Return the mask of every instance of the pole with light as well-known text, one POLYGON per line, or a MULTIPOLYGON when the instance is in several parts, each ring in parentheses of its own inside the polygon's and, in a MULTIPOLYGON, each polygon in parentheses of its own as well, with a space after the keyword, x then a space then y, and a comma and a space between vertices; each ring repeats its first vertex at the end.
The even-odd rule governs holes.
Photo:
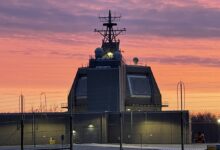
POLYGON ((123 150, 122 144, 123 138, 123 123, 122 116, 122 112, 120 110, 120 150, 123 150))
POLYGON ((181 114, 180 112, 181 116, 181 150, 184 150, 184 146, 183 135, 183 96, 184 98, 184 110, 185 108, 185 84, 181 81, 180 80, 177 84, 177 100, 178 102, 179 94, 178 92, 180 91, 180 98, 181 110, 181 114), (184 93, 184 97, 183 95, 184 93))
POLYGON ((73 127, 72 129, 73 123, 72 124, 73 117, 73 113, 72 115, 73 111, 73 104, 72 100, 73 102, 72 97, 72 89, 70 92, 70 100, 69 105, 71 105, 67 107, 69 107, 70 118, 69 120, 70 132, 70 150, 74 149, 73 148, 73 127))
POLYGON ((217 120, 218 128, 218 142, 220 142, 220 115, 217 120))
POLYGON ((20 121, 21 129, 21 133, 20 137, 21 135, 20 139, 21 137, 21 142, 20 147, 21 145, 21 150, 25 149, 24 148, 24 113, 23 115, 24 111, 24 97, 22 93, 19 98, 19 104, 20 106, 19 107, 21 120, 20 121))
POLYGON ((46 93, 45 92, 41 92, 40 95, 40 111, 42 112, 44 112, 42 111, 47 112, 47 100, 46 93), (42 96, 44 96, 44 104, 43 106, 42 100, 42 96))

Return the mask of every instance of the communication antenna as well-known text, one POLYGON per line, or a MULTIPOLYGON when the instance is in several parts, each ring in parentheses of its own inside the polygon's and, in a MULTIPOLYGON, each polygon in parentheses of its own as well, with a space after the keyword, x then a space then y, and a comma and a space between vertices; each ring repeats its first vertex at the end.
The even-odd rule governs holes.
POLYGON ((116 37, 121 33, 127 30, 125 29, 127 28, 119 29, 113 29, 113 26, 117 26, 117 23, 114 22, 119 22, 121 17, 122 16, 112 16, 111 14, 111 10, 109 10, 109 12, 108 16, 104 17, 99 16, 100 22, 104 22, 103 25, 104 26, 106 26, 106 29, 99 29, 101 30, 95 29, 94 31, 99 33, 104 37, 103 40, 104 43, 108 43, 117 42, 116 37))
POLYGON ((120 41, 116 39, 117 36, 121 34, 121 33, 126 31, 126 28, 118 29, 113 29, 114 26, 117 26, 117 23, 115 22, 119 22, 121 17, 122 16, 112 16, 111 11, 110 9, 109 12, 108 16, 100 16, 99 18, 100 22, 103 22, 103 26, 107 28, 105 29, 95 29, 94 32, 98 32, 102 37, 103 35, 102 46, 102 47, 105 52, 107 51, 111 51, 113 52, 119 50, 119 43, 120 41))

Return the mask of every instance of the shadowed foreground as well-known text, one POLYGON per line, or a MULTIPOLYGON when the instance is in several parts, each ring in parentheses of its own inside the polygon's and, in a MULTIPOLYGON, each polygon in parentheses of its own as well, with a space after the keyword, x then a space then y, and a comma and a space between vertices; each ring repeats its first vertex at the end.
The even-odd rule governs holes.
MULTIPOLYGON (((132 144, 123 144, 123 149, 126 150, 132 150, 141 149, 146 150, 144 149, 151 150, 179 150, 181 149, 180 145, 174 144, 170 145, 156 144, 148 145, 142 144, 144 145, 132 144)), ((113 144, 74 144, 73 149, 80 150, 104 150, 102 149, 109 150, 119 150, 119 145, 113 144)), ((39 149, 40 150, 53 149, 53 150, 57 149, 62 149, 62 145, 46 145, 40 146, 42 145, 37 145, 35 148, 31 145, 27 146, 25 146, 25 149, 28 150, 35 149, 35 150, 39 149)), ((208 144, 189 144, 185 145, 185 150, 204 150, 206 149, 208 144)), ((18 150, 21 148, 18 146, 2 146, 1 145, 0 150, 18 150)), ((64 145, 63 148, 64 149, 68 149, 68 145, 64 145)))

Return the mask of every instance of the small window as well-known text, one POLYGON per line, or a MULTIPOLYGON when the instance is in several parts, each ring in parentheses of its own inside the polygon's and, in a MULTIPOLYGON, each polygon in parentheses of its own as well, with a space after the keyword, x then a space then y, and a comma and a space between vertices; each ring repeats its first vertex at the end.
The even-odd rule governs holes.
POLYGON ((79 98, 86 98, 87 96, 87 77, 80 77, 77 84, 76 91, 76 97, 79 98))
POLYGON ((128 84, 131 98, 132 97, 151 97, 151 90, 150 86, 149 77, 148 77, 144 75, 129 75, 127 76, 128 80, 128 84))

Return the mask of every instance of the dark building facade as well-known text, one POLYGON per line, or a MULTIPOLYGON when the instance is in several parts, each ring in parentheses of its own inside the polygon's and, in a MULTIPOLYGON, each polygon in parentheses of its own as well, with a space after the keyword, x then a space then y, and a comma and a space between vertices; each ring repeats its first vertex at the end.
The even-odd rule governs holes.
POLYGON ((69 94, 68 101, 69 106, 69 110, 71 109, 75 112, 101 112, 108 111, 112 112, 133 111, 161 111, 162 104, 160 91, 157 84, 152 72, 151 68, 149 66, 131 65, 126 65, 123 58, 119 47, 120 41, 115 37, 126 29, 116 30, 112 28, 118 24, 112 22, 118 17, 112 17, 110 11, 108 17, 100 17, 105 19, 106 23, 102 24, 106 26, 106 30, 95 30, 103 35, 102 47, 95 50, 95 58, 91 58, 89 61, 89 66, 85 67, 79 68, 69 94))
MULTIPOLYGON (((103 38, 101 47, 95 49, 95 57, 89 59, 89 65, 86 67, 79 68, 77 72, 68 97, 68 112, 76 114, 89 116, 94 113, 98 113, 102 116, 105 114, 103 119, 105 120, 105 127, 102 126, 101 134, 101 138, 95 138, 99 136, 97 135, 84 141, 83 138, 79 136, 78 141, 85 142, 88 140, 96 140, 92 142, 99 142, 116 143, 118 142, 120 130, 120 113, 123 117, 123 142, 130 143, 180 143, 180 123, 181 113, 178 111, 168 112, 162 111, 162 102, 161 94, 153 74, 150 66, 144 66, 138 65, 138 58, 134 58, 134 65, 127 65, 124 60, 119 46, 121 42, 115 38, 122 32, 125 31, 125 28, 115 30, 112 28, 118 24, 115 22, 118 17, 112 17, 110 10, 108 17, 99 17, 103 23, 103 25, 106 29, 99 30, 95 29, 95 31, 101 34, 103 38), (102 138, 102 141, 97 140, 102 138)), ((183 112, 184 130, 184 141, 188 143, 190 142, 189 112, 185 111, 183 112)))
POLYGON ((72 101, 72 108, 74 112, 98 112, 111 111, 115 112, 124 111, 161 111, 162 104, 161 101, 161 95, 158 87, 150 67, 146 66, 138 66, 126 65, 122 62, 115 60, 105 60, 108 66, 97 67, 96 60, 89 60, 93 62, 94 67, 90 66, 86 68, 79 68, 75 79, 69 95, 69 106, 72 101), (114 63, 113 65, 110 63, 114 63))

